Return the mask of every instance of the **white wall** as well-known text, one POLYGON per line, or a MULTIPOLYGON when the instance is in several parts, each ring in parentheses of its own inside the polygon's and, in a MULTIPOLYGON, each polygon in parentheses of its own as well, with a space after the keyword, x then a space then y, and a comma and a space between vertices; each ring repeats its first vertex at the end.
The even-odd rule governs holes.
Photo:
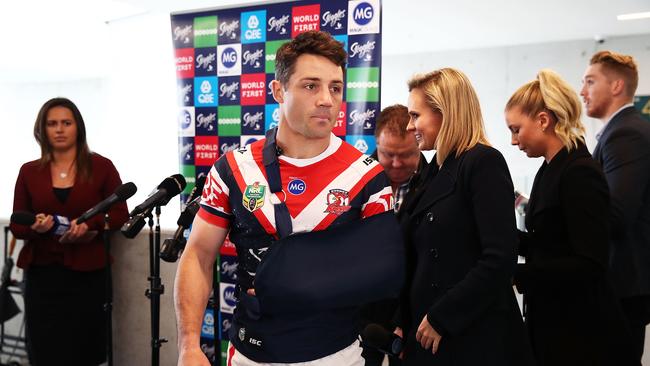
MULTIPOLYGON (((541 163, 541 159, 529 159, 515 147, 510 145, 510 135, 505 125, 503 109, 511 94, 521 85, 535 78, 537 72, 543 68, 551 68, 557 72, 578 91, 581 86, 581 78, 592 54, 601 49, 609 49, 628 54, 633 55, 638 63, 640 76, 638 94, 650 94, 650 33, 642 36, 611 38, 601 45, 595 45, 594 41, 590 40, 494 48, 406 55, 388 56, 383 57, 382 82, 382 107, 397 103, 406 104, 408 94, 406 82, 414 73, 431 71, 443 67, 455 67, 466 73, 474 85, 480 100, 489 140, 506 157, 516 189, 526 192, 530 191, 535 174, 541 163)), ((601 123, 585 116, 583 120, 587 129, 587 144, 591 150, 595 145, 594 133, 600 129, 601 123)))

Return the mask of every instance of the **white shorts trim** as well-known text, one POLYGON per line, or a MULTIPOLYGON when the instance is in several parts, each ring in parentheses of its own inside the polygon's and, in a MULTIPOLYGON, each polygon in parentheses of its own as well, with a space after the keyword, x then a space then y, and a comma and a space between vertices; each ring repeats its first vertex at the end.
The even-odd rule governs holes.
POLYGON ((229 342, 227 354, 227 366, 279 366, 283 365, 292 366, 365 366, 365 361, 361 355, 362 349, 358 340, 357 340, 349 346, 333 354, 311 361, 295 363, 259 363, 249 359, 234 348, 234 346, 229 342))

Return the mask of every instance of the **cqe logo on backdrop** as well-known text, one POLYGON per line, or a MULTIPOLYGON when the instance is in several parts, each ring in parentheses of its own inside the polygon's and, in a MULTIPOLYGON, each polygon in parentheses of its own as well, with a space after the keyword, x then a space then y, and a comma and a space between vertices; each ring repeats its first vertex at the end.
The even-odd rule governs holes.
POLYGON ((261 11, 243 12, 241 15, 242 30, 241 39, 241 44, 264 42, 266 41, 266 10, 259 10, 261 11))
POLYGON ((241 53, 241 44, 229 44, 225 45, 221 45, 217 47, 217 51, 219 62, 217 70, 217 76, 232 76, 241 74, 241 61, 240 57, 241 53))
POLYGON ((216 93, 218 89, 218 81, 217 77, 195 77, 194 81, 195 91, 196 89, 195 96, 194 105, 197 107, 218 106, 218 102, 216 93))

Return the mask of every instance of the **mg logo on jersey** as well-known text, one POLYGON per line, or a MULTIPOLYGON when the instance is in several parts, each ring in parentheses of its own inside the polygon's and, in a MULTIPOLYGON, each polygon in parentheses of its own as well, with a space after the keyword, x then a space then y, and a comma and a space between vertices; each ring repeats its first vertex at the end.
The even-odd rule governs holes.
POLYGON ((252 212, 264 206, 264 199, 266 191, 266 186, 258 183, 260 182, 256 182, 251 185, 247 186, 243 195, 242 202, 244 207, 251 212, 252 212))
POLYGON ((360 2, 355 8, 353 14, 353 19, 357 24, 362 25, 366 25, 373 19, 374 11, 372 5, 366 2, 360 2))
POLYGON ((305 182, 301 179, 296 178, 296 179, 291 180, 288 184, 287 189, 291 194, 295 195, 299 195, 303 194, 306 190, 306 186, 305 182))
POLYGON ((351 206, 349 204, 349 192, 341 189, 331 189, 327 195, 327 207, 325 212, 337 215, 337 216, 342 214, 350 210, 351 206))

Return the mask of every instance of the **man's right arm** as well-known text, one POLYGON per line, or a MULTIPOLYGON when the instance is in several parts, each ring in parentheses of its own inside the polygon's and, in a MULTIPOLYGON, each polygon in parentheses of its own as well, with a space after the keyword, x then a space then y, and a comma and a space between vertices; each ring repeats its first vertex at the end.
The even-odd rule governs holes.
POLYGON ((209 366, 209 362, 200 349, 200 335, 203 316, 212 286, 213 268, 219 249, 226 237, 229 230, 209 223, 197 215, 193 223, 192 230, 185 249, 180 259, 175 280, 174 297, 177 322, 179 358, 178 365, 186 365, 190 366, 203 365, 209 366))

